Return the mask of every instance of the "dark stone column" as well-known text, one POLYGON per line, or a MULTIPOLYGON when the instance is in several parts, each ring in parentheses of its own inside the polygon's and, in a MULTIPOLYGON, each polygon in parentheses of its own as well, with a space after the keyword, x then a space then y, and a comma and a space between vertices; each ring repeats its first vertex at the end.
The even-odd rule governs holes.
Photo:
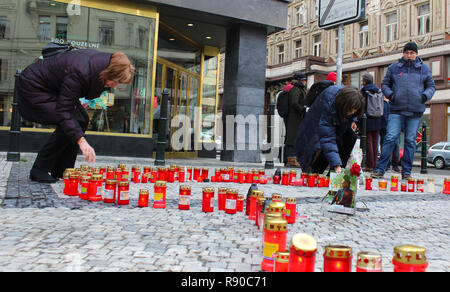
POLYGON ((223 149, 221 153, 221 161, 248 162, 258 163, 261 162, 261 149, 259 116, 264 114, 265 81, 266 63, 266 28, 241 24, 227 30, 224 87, 223 112, 223 149), (240 115, 244 120, 235 119, 227 120, 227 116, 235 117, 240 115), (234 130, 234 135, 230 135, 229 131, 230 127, 234 130))

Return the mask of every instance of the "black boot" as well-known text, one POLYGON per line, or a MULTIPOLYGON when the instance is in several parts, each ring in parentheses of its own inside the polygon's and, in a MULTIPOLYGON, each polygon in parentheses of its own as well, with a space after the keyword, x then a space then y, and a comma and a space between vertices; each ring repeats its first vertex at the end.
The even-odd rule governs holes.
POLYGON ((58 181, 47 172, 43 170, 33 167, 30 172, 30 178, 33 182, 34 181, 41 183, 47 183, 52 184, 57 182, 58 181))

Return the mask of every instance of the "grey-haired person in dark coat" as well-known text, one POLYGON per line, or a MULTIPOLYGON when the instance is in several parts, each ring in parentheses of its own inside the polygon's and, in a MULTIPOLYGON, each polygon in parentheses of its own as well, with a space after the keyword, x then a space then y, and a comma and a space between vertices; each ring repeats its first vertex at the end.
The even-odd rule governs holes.
POLYGON ((23 118, 29 121, 47 125, 55 125, 56 129, 47 142, 39 152, 30 173, 30 179, 43 183, 53 183, 63 176, 64 169, 73 168, 79 149, 85 157, 87 162, 95 162, 95 150, 86 142, 85 135, 89 121, 89 117, 80 102, 79 98, 96 99, 108 88, 115 88, 120 83, 131 83, 134 77, 134 68, 127 57, 121 51, 113 54, 89 49, 81 49, 67 52, 63 52, 51 57, 39 60, 26 68, 20 76, 18 83, 19 102, 19 110, 23 118))

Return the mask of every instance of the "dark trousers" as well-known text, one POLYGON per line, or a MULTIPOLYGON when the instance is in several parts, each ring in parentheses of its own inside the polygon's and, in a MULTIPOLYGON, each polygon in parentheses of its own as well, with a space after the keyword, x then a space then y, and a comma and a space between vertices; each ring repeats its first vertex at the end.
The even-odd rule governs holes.
MULTIPOLYGON (((51 173, 54 178, 62 178, 65 169, 74 167, 79 148, 78 144, 74 142, 70 138, 66 136, 61 127, 57 125, 57 127, 41 150, 40 150, 34 163, 33 168, 40 169, 51 173)), ((78 121, 84 133, 87 129, 89 121, 89 117, 83 107, 78 103, 75 109, 72 113, 74 119, 78 121)))
POLYGON ((379 131, 369 131, 371 132, 367 132, 367 137, 366 156, 367 162, 366 167, 370 169, 375 169, 378 158, 378 154, 379 136, 379 131))
MULTIPOLYGON (((349 159, 357 139, 356 133, 350 127, 345 133, 341 139, 337 143, 339 153, 342 163, 342 167, 345 168, 349 159)), ((321 149, 320 152, 317 156, 313 161, 311 165, 311 173, 322 174, 326 170, 329 165, 329 163, 325 155, 321 149)))

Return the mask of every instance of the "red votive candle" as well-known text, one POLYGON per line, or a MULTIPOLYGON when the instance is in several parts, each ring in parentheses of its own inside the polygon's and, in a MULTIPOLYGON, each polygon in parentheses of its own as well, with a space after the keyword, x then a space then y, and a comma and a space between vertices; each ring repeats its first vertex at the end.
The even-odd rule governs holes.
POLYGON ((357 256, 357 263, 356 272, 382 272, 382 258, 381 254, 377 253, 369 252, 359 252, 357 256))
POLYGON ((119 182, 123 180, 122 175, 123 175, 122 170, 121 168, 117 168, 115 172, 115 179, 119 182))
POLYGON ((90 180, 89 176, 83 176, 81 182, 81 186, 79 195, 80 199, 84 200, 88 200, 88 190, 90 182, 90 180))
POLYGON ((144 189, 141 189, 139 194, 138 203, 138 207, 145 208, 143 207, 148 207, 149 203, 149 191, 144 189))
POLYGON ((133 180, 134 183, 138 183, 142 182, 140 180, 141 170, 139 166, 133 166, 132 170, 133 180))
POLYGON ((370 191, 374 189, 372 187, 373 179, 371 176, 367 176, 365 180, 365 190, 366 190, 370 191))
POLYGON ((237 211, 239 212, 243 212, 244 206, 244 201, 245 199, 243 195, 238 195, 237 204, 237 211))
POLYGON ((317 174, 312 174, 308 176, 308 187, 316 187, 317 183, 317 174))
POLYGON ((209 170, 208 168, 204 168, 203 167, 202 172, 201 176, 204 178, 202 179, 208 179, 209 177, 209 170))
POLYGON ((279 251, 274 254, 274 268, 273 272, 288 272, 289 264, 289 259, 290 255, 288 251, 279 251))
POLYGON ((282 202, 282 195, 280 194, 275 193, 273 194, 272 195, 272 202, 282 202))
POLYGON ((270 272, 274 270, 274 254, 279 251, 283 251, 286 249, 287 231, 288 233, 287 225, 287 221, 279 217, 266 216, 264 222, 264 236, 263 259, 261 265, 262 270, 270 272))
POLYGON ((415 179, 411 178, 408 181, 408 192, 414 192, 415 190, 415 179))
POLYGON ((180 169, 179 173, 178 180, 180 183, 184 183, 186 180, 186 172, 185 168, 181 168, 183 169, 180 169))
POLYGON ((416 188, 417 192, 425 193, 424 192, 424 180, 422 179, 418 179, 417 182, 416 188))
POLYGON ((124 168, 122 168, 122 178, 123 180, 127 180, 127 182, 130 178, 130 173, 128 168, 126 167, 124 168))
POLYGON ((178 204, 179 210, 189 210, 190 208, 191 186, 180 186, 179 195, 179 202, 178 204))
POLYGON ((289 181, 290 173, 288 172, 283 172, 282 175, 282 179, 281 184, 285 186, 288 185, 289 185, 289 181))
POLYGON ((260 197, 264 197, 264 192, 260 190, 252 190, 250 197, 249 212, 249 216, 248 218, 253 221, 256 219, 257 203, 257 198, 260 197))
POLYGON ((317 243, 315 239, 311 236, 306 234, 297 234, 293 236, 291 241, 289 263, 289 272, 314 272, 315 267, 315 263, 317 248, 317 243))
POLYGON ((426 272, 427 266, 428 268, 428 263, 426 257, 426 249, 422 247, 411 245, 401 245, 403 246, 398 246, 394 248, 394 256, 392 262, 394 266, 394 272, 426 272))
POLYGON ((324 267, 323 272, 351 272, 352 264, 352 248, 345 246, 326 246, 324 256, 324 267))
POLYGON ((107 169, 106 176, 106 180, 111 180, 115 179, 115 168, 113 167, 108 167, 107 169))
POLYGON ((103 199, 102 195, 103 193, 103 185, 102 181, 103 179, 102 175, 98 174, 94 174, 91 178, 89 185, 88 192, 88 200, 96 202, 104 200, 103 199))
POLYGON ((218 191, 218 210, 225 210, 226 199, 227 193, 227 188, 219 188, 218 191))
POLYGON ((74 172, 69 175, 69 181, 68 196, 79 196, 79 174, 78 174, 74 172))
POLYGON ((122 181, 118 182, 117 203, 119 205, 129 205, 129 197, 130 193, 129 188, 129 182, 127 181, 122 181))
POLYGON ((116 197, 117 181, 115 180, 106 180, 105 184, 104 197, 104 203, 115 203, 116 201, 116 197))
POLYGON ((166 196, 167 186, 165 181, 157 181, 154 186, 154 197, 153 208, 160 209, 165 209, 166 207, 166 196))
POLYGON ((195 181, 199 180, 198 179, 201 175, 201 169, 199 168, 194 168, 193 180, 195 181))
POLYGON ((294 224, 296 221, 297 212, 296 211, 297 209, 296 198, 286 198, 286 204, 285 202, 286 208, 286 219, 289 225, 290 224, 294 224))
POLYGON ((237 203, 238 191, 235 189, 228 189, 226 194, 225 213, 228 214, 236 214, 237 210, 237 203))
POLYGON ((208 187, 207 188, 203 188, 202 208, 202 212, 208 213, 214 211, 214 195, 215 191, 214 188, 208 187))
POLYGON ((394 176, 391 177, 391 192, 398 192, 399 190, 399 177, 394 175, 394 176))
POLYGON ((295 170, 291 170, 289 174, 289 185, 292 185, 290 186, 294 185, 294 183, 296 180, 297 172, 295 170))
POLYGON ((65 172, 64 170, 63 176, 64 188, 63 193, 66 195, 70 194, 69 193, 70 177, 71 171, 67 170, 65 172))
POLYGON ((450 194, 450 178, 446 178, 445 177, 444 182, 443 194, 450 194))

